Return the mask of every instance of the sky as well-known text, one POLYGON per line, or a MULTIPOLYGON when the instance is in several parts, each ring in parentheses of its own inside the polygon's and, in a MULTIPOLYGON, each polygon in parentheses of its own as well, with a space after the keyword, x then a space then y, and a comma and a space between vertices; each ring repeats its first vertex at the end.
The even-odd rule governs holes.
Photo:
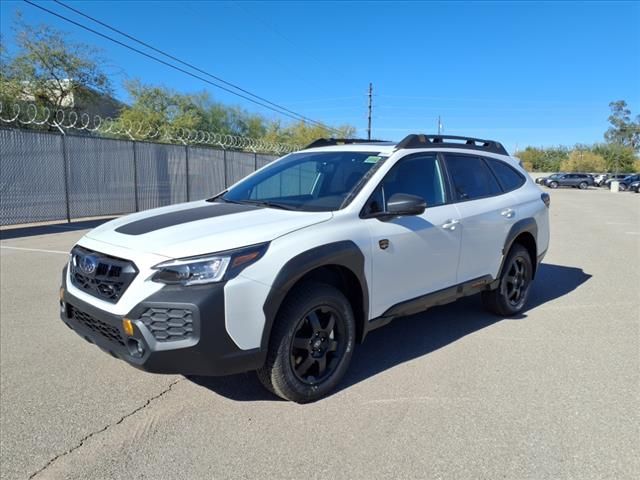
MULTIPOLYGON (((640 113, 640 2, 322 2, 72 1, 71 6, 225 80, 312 119, 333 125, 348 124, 355 126, 359 136, 366 136, 368 84, 373 83, 372 137, 396 141, 411 133, 435 133, 441 115, 444 133, 500 140, 510 151, 527 146, 590 144, 604 140, 610 101, 626 99, 634 116, 640 113)), ((106 61, 103 67, 113 80, 117 98, 128 100, 121 83, 127 79, 140 79, 143 83, 163 85, 184 93, 207 90, 215 100, 237 105, 270 118, 288 119, 130 51, 20 1, 1 0, 0 5, 0 28, 10 53, 13 49, 13 20, 18 9, 27 23, 46 23, 66 32, 69 39, 101 47, 106 61)), ((39 4, 112 36, 118 36, 48 0, 39 4)))

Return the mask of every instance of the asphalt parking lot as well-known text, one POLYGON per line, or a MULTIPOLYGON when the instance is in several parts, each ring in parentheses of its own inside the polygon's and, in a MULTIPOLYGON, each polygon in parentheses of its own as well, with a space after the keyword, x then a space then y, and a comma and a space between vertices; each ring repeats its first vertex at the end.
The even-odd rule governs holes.
POLYGON ((537 277, 528 309, 520 318, 502 319, 483 312, 477 296, 396 322, 371 334, 356 350, 351 368, 339 391, 327 399, 305 406, 284 402, 265 392, 252 374, 210 379, 153 375, 135 370, 82 340, 59 320, 57 301, 60 273, 70 248, 86 231, 67 226, 3 231, 0 252, 1 309, 0 314, 1 427, 0 452, 2 479, 208 478, 301 478, 610 479, 640 479, 640 194, 569 190, 551 191, 552 244, 537 277))

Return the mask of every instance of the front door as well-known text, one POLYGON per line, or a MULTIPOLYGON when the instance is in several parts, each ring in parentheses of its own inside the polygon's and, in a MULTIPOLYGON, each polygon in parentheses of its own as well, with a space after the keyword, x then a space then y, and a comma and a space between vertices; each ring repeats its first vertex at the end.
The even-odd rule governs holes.
POLYGON ((368 218, 363 220, 369 229, 373 244, 371 314, 374 318, 380 316, 391 307, 397 304, 456 284, 456 277, 461 237, 458 212, 454 205, 446 203, 447 197, 442 166, 435 153, 418 153, 403 158, 389 171, 365 207, 367 213, 384 211, 388 200, 396 193, 416 195, 426 200, 427 208, 422 215, 396 217, 389 219, 368 218))

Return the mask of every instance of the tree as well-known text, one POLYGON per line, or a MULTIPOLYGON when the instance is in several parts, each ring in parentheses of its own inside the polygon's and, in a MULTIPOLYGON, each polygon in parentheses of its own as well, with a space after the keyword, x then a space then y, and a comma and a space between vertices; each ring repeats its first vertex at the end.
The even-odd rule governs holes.
POLYGON ((256 138, 264 138, 271 142, 305 145, 320 137, 343 136, 352 136, 355 130, 352 126, 342 126, 334 133, 329 127, 313 126, 303 122, 296 122, 283 127, 279 121, 269 121, 260 115, 251 113, 237 106, 229 106, 213 101, 208 93, 182 94, 162 86, 146 85, 137 80, 124 83, 132 103, 123 109, 117 121, 119 129, 125 128, 135 139, 154 139, 156 132, 162 129, 182 129, 199 130, 214 133, 256 138))
POLYGON ((605 160, 602 156, 586 150, 574 150, 569 154, 568 158, 561 163, 560 170, 566 172, 603 172, 606 168, 606 164, 605 160))
POLYGON ((606 166, 604 171, 611 172, 630 172, 639 171, 638 168, 634 167, 634 162, 638 162, 638 159, 633 149, 616 143, 608 143, 606 144, 597 144, 592 147, 592 151, 605 159, 606 166))
POLYGON ((635 122, 631 118, 631 112, 627 105, 626 101, 622 100, 609 103, 611 110, 611 114, 608 118, 611 127, 606 131, 604 136, 607 142, 624 146, 630 147, 636 151, 640 150, 640 116, 636 116, 635 122))
POLYGON ((16 40, 17 52, 11 57, 2 46, 0 68, 0 94, 4 99, 30 101, 42 106, 57 108, 86 106, 91 105, 100 95, 112 95, 111 81, 101 68, 103 61, 99 50, 83 43, 75 43, 68 40, 67 35, 46 25, 32 26, 24 23, 18 18, 16 40))
POLYGON ((116 122, 119 126, 115 130, 127 129, 131 136, 137 139, 153 139, 159 131, 170 127, 174 129, 208 130, 208 111, 212 102, 206 93, 191 95, 184 95, 163 87, 146 85, 137 80, 125 81, 125 88, 132 100, 130 105, 123 108, 116 122))
POLYGON ((528 147, 523 151, 516 152, 515 156, 521 159, 526 169, 530 171, 547 172, 559 171, 561 162, 567 159, 570 151, 565 147, 559 146, 561 147, 540 148, 532 147, 528 147))
POLYGON ((335 129, 322 125, 309 124, 303 121, 297 121, 286 127, 282 127, 279 122, 273 122, 267 129, 266 137, 271 141, 288 143, 301 146, 304 146, 320 138, 346 138, 353 137, 355 133, 355 128, 349 125, 343 125, 335 129))

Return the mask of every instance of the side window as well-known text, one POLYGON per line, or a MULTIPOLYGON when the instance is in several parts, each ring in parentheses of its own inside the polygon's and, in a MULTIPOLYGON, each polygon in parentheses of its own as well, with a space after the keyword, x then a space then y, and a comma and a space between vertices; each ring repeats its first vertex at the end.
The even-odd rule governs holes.
POLYGON ((444 204, 446 200, 446 196, 442 172, 436 154, 428 154, 402 159, 393 166, 371 197, 365 209, 366 214, 386 211, 386 203, 394 194, 401 193, 419 196, 426 201, 427 208, 444 204))
POLYGON ((454 195, 457 201, 464 201, 501 194, 502 191, 495 177, 481 157, 476 157, 452 154, 446 154, 447 168, 450 174, 454 189, 454 195))
POLYGON ((513 168, 506 163, 496 159, 486 158, 485 160, 490 166, 502 187, 505 192, 517 189, 525 183, 525 178, 513 168))

